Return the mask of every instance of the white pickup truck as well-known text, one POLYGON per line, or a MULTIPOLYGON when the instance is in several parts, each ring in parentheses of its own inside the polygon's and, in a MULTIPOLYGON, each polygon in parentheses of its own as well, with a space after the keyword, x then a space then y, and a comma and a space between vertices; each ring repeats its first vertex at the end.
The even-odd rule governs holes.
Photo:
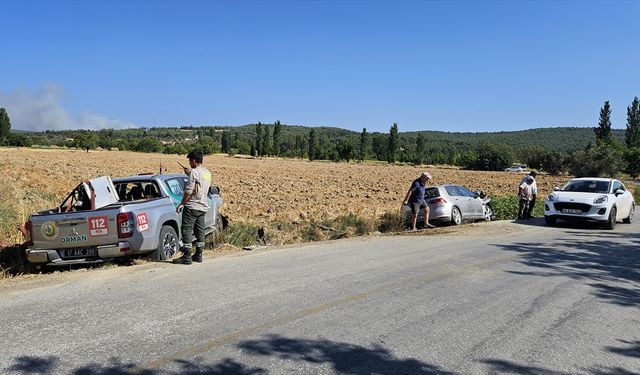
MULTIPOLYGON (((83 263, 99 263, 107 259, 148 253, 153 260, 166 260, 175 255, 180 245, 180 233, 181 213, 176 213, 176 208, 183 197, 187 176, 180 174, 150 174, 112 179, 105 176, 80 183, 66 198, 59 207, 32 214, 25 225, 27 241, 26 257, 31 263, 43 265, 59 265, 83 263)), ((222 229, 223 224, 219 209, 223 202, 217 187, 212 187, 208 193, 209 208, 205 216, 206 234, 222 229)))

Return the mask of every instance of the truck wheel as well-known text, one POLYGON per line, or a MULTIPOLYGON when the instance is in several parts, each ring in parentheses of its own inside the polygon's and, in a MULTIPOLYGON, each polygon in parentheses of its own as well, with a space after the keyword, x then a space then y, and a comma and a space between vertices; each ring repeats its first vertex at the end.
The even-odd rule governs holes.
POLYGON ((225 220, 226 222, 226 218, 223 219, 222 215, 218 214, 217 214, 216 218, 216 222, 214 226, 214 229, 211 234, 212 245, 215 249, 220 243, 224 242, 224 236, 223 232, 226 227, 225 220))
POLYGON ((158 246, 156 250, 152 252, 149 258, 155 261, 164 261, 169 259, 176 254, 178 250, 178 246, 179 242, 177 234, 174 228, 168 225, 164 225, 161 230, 159 238, 158 246))

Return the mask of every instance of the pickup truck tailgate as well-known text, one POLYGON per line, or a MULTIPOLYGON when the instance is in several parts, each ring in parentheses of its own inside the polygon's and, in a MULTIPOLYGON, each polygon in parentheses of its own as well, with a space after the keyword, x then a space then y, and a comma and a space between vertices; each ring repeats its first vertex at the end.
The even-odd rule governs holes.
POLYGON ((86 212, 56 214, 52 215, 35 215, 31 217, 32 225, 32 238, 35 248, 44 249, 79 248, 86 248, 104 245, 114 244, 118 242, 117 224, 116 220, 118 209, 94 211, 90 213, 86 212))

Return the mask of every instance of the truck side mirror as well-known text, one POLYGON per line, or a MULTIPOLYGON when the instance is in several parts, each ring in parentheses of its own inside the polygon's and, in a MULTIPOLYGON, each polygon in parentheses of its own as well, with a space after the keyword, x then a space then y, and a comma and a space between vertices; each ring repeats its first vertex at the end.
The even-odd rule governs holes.
POLYGON ((211 195, 219 194, 220 192, 220 188, 217 186, 211 186, 210 185, 208 194, 211 195))

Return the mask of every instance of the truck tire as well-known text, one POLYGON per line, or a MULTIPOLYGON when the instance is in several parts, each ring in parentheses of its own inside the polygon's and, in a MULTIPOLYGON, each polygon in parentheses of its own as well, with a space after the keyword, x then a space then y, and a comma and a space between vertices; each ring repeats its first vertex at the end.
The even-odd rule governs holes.
POLYGON ((177 234, 175 230, 172 226, 168 225, 163 225, 159 236, 159 240, 157 249, 150 254, 149 259, 155 261, 165 261, 169 259, 177 253, 179 244, 179 240, 177 234))
POLYGON ((224 237, 223 232, 226 226, 225 221, 219 213, 216 217, 216 222, 213 227, 213 231, 210 233, 212 246, 213 248, 217 247, 220 243, 224 242, 224 237))

